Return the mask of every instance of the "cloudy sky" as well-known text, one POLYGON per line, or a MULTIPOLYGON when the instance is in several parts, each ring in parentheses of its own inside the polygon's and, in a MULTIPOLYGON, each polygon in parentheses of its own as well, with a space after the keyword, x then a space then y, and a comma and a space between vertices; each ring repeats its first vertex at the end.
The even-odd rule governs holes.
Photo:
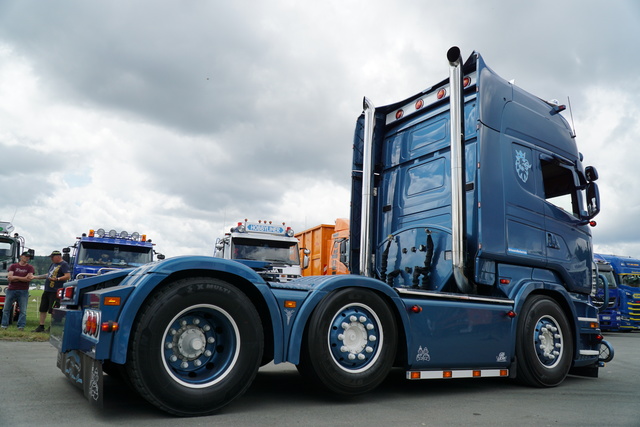
POLYGON ((284 0, 58 1, 1 0, 0 13, 0 220, 10 220, 39 256, 71 244, 80 233, 99 228, 145 232, 167 256, 213 253, 214 239, 242 218, 284 221, 297 231, 348 216, 352 133, 364 96, 382 106, 405 98, 449 76, 445 53, 453 45, 459 46, 465 59, 476 49, 498 74, 540 97, 564 101, 570 96, 578 142, 586 163, 599 169, 602 211, 593 230, 596 251, 640 257, 640 227, 633 225, 640 216, 640 54, 640 4, 637 0, 435 1, 328 0, 317 2, 284 0))

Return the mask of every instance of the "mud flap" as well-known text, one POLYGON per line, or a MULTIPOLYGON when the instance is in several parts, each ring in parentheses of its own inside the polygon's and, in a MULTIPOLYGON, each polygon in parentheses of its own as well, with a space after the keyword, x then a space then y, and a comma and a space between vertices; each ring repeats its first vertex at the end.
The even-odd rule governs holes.
POLYGON ((75 351, 71 351, 66 353, 58 353, 57 366, 76 386, 83 390, 84 396, 88 399, 90 403, 101 408, 103 407, 103 377, 102 362, 91 358, 83 353, 75 351))

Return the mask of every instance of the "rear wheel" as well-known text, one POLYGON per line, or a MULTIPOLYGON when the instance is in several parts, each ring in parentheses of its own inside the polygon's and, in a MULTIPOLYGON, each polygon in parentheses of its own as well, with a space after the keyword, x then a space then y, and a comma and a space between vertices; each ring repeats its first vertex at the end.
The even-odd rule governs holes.
POLYGON ((177 281, 159 291, 142 309, 132 332, 128 356, 127 371, 136 390, 154 405, 167 412, 182 416, 191 416, 212 414, 245 392, 255 377, 262 357, 263 347, 263 336, 260 318, 251 301, 233 285, 220 280, 209 278, 191 278, 177 281))
POLYGON ((387 376, 393 364, 396 352, 397 342, 396 322, 392 312, 384 301, 372 291, 359 288, 351 288, 338 291, 328 296, 320 303, 311 316, 306 332, 298 370, 302 374, 311 378, 330 391, 342 395, 352 395, 364 393, 377 387, 387 376))
POLYGON ((573 357, 573 339, 566 316, 557 303, 548 297, 537 295, 529 298, 524 304, 518 324, 516 352, 518 362, 517 371, 517 377, 519 381, 528 385, 539 387, 551 387, 560 384, 569 372, 573 357))

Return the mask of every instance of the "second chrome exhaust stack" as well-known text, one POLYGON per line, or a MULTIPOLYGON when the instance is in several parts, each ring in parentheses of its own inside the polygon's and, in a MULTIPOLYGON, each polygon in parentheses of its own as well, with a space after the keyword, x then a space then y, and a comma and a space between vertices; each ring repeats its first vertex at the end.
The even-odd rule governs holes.
POLYGON ((465 255, 466 227, 465 196, 465 190, 464 137, 464 96, 462 90, 462 60, 459 47, 453 46, 447 53, 450 69, 449 81, 450 85, 450 120, 451 142, 451 184, 452 234, 453 273, 457 287, 462 293, 471 293, 473 289, 466 275, 465 255))

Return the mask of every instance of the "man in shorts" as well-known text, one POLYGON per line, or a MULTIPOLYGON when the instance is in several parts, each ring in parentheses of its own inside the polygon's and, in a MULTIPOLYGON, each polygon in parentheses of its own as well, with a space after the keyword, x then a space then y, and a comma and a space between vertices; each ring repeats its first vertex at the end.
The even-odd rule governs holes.
POLYGON ((34 279, 45 279, 44 291, 42 297, 39 309, 39 326, 32 332, 45 332, 45 323, 47 313, 52 313, 54 306, 58 306, 57 290, 61 288, 66 281, 70 279, 70 268, 67 262, 62 259, 62 255, 60 251, 53 251, 50 256, 52 262, 49 268, 48 273, 44 275, 34 276, 34 279))

